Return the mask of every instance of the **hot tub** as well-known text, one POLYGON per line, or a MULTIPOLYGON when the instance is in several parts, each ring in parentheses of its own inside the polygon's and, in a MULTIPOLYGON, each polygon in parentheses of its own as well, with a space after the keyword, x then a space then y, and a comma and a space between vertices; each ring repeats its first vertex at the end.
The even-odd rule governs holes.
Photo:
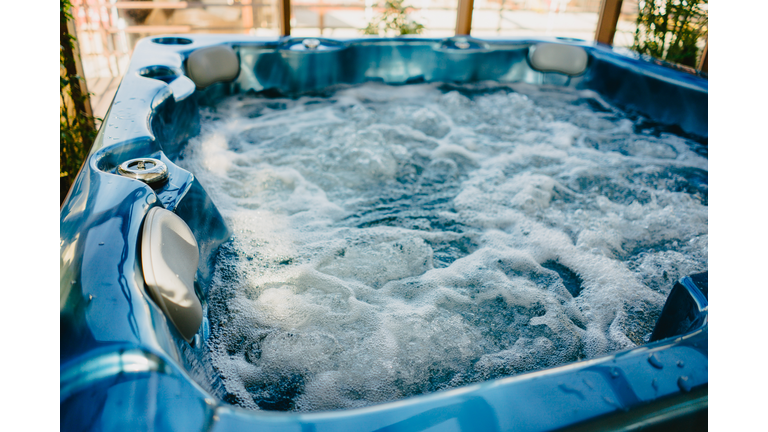
POLYGON ((198 35, 177 35, 141 40, 89 156, 61 209, 61 321, 60 381, 61 424, 62 430, 495 430, 616 429, 647 426, 695 428, 706 424, 708 370, 707 273, 688 276, 674 284, 648 343, 631 349, 551 368, 362 408, 331 412, 285 413, 246 410, 229 404, 214 370, 199 353, 210 333, 205 294, 213 276, 217 249, 233 235, 201 181, 175 163, 190 140, 200 134, 200 108, 232 95, 252 93, 287 96, 317 92, 336 86, 378 82, 386 84, 498 82, 592 90, 613 105, 642 116, 660 128, 707 143, 707 80, 641 59, 620 55, 607 48, 570 40, 483 40, 461 37, 440 40, 407 38, 344 40, 198 35))

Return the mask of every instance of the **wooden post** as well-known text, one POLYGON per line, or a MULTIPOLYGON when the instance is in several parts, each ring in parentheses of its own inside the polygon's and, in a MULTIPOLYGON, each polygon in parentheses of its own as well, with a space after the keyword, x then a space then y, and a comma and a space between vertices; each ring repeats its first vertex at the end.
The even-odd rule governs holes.
POLYGON ((622 0, 602 0, 599 12, 598 23, 595 35, 595 40, 600 43, 612 45, 622 4, 622 0))
POLYGON ((290 18, 291 16, 291 5, 290 0, 278 0, 280 7, 280 23, 279 21, 280 28, 280 32, 281 36, 290 36, 291 30, 290 18))
POLYGON ((458 0, 456 24, 456 28, 455 35, 469 35, 471 30, 471 26, 473 9, 473 0, 458 0))
POLYGON ((698 70, 699 70, 706 73, 708 72, 708 40, 707 40, 698 65, 698 70))
POLYGON ((323 6, 323 0, 319 0, 318 3, 320 6, 318 9, 318 17, 319 23, 318 23, 320 35, 321 38, 323 36, 324 28, 325 9, 323 6))
POLYGON ((245 32, 250 32, 250 29, 254 28, 254 8, 251 6, 252 2, 251 0, 241 0, 242 7, 241 11, 242 21, 242 26, 246 29, 245 32))

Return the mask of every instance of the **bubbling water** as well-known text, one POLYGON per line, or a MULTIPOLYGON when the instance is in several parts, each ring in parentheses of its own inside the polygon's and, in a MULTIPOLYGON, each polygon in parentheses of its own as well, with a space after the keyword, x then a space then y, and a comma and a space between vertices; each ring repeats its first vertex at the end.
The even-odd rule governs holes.
POLYGON ((210 333, 205 352, 223 383, 227 401, 252 409, 308 411, 354 408, 554 366, 636 346, 646 341, 675 279, 707 268, 707 147, 629 118, 591 91, 484 83, 458 86, 433 84, 398 86, 371 84, 339 89, 329 96, 275 99, 235 96, 204 113, 201 135, 191 141, 178 163, 198 176, 235 232, 219 251, 213 280, 207 292, 210 333))

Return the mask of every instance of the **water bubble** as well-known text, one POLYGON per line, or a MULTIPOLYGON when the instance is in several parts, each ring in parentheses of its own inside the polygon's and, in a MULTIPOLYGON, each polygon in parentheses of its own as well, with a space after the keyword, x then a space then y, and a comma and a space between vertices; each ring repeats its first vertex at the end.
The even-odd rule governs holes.
MULTIPOLYGON (((673 279, 707 265, 707 206, 693 195, 707 192, 687 184, 684 167, 706 172, 707 161, 685 146, 637 131, 625 116, 589 108, 592 96, 580 90, 523 88, 479 83, 468 85, 361 86, 344 88, 328 95, 296 98, 233 97, 203 111, 200 135, 190 140, 177 164, 195 174, 211 196, 234 234, 218 253, 207 294, 210 331, 204 355, 233 402, 254 410, 260 405, 302 411, 354 408, 560 365, 638 346, 652 331, 673 279)), ((563 384, 559 391, 575 393, 594 386, 563 384)), ((616 366, 608 371, 614 379, 622 374, 616 366)))
POLYGON ((260 345, 257 341, 251 345, 251 348, 246 351, 246 358, 250 363, 254 363, 261 358, 262 352, 260 345))

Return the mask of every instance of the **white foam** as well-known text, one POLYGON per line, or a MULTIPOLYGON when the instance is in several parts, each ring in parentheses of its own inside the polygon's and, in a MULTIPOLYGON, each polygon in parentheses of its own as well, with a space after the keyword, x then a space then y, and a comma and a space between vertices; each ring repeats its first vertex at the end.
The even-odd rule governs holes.
POLYGON ((252 409, 328 410, 363 406, 492 378, 544 368, 634 346, 648 336, 670 288, 679 277, 707 269, 706 159, 691 149, 696 145, 675 135, 635 132, 635 124, 592 92, 515 85, 481 84, 446 90, 436 85, 391 86, 367 85, 340 90, 331 97, 269 100, 245 97, 227 99, 208 114, 199 137, 192 140, 179 164, 196 174, 226 218, 235 235, 220 251, 213 284, 208 291, 211 337, 205 344, 233 402, 252 409))

